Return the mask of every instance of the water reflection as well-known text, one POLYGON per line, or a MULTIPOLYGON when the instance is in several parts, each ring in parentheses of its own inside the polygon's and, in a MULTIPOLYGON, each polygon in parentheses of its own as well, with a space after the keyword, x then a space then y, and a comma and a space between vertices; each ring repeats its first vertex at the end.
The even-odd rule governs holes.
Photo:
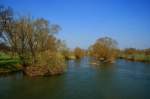
POLYGON ((150 65, 148 64, 136 62, 129 62, 122 60, 118 60, 116 63, 112 64, 101 64, 98 66, 91 65, 90 62, 91 58, 85 57, 83 59, 79 60, 72 60, 67 62, 68 67, 68 71, 64 74, 59 76, 44 77, 32 78, 24 76, 21 74, 12 75, 3 77, 0 77, 0 95, 1 99, 19 99, 17 98, 25 99, 29 98, 30 99, 35 99, 33 98, 40 99, 101 99, 135 99, 149 99, 150 97, 150 65))

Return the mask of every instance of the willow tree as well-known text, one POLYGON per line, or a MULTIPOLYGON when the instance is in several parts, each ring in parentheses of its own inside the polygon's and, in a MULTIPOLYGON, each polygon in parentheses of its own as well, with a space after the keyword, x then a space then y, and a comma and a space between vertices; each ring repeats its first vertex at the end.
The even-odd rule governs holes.
POLYGON ((30 75, 44 75, 48 73, 55 74, 61 73, 64 71, 65 67, 64 61, 63 57, 59 51, 60 45, 60 40, 59 40, 53 35, 59 32, 60 28, 60 26, 56 24, 51 24, 46 20, 42 18, 38 18, 34 19, 29 16, 15 16, 13 13, 12 9, 8 7, 0 7, 0 41, 6 45, 10 48, 12 53, 17 54, 21 62, 23 67, 25 67, 26 73, 30 75), (32 72, 36 72, 37 73, 32 73, 32 72))
POLYGON ((78 47, 77 46, 74 50, 74 54, 76 58, 76 59, 80 59, 84 57, 85 53, 86 52, 82 49, 78 47))
POLYGON ((46 20, 44 18, 40 18, 34 19, 29 16, 14 16, 12 9, 10 8, 1 7, 0 10, 0 41, 4 43, 11 48, 11 52, 16 53, 19 57, 23 66, 26 67, 26 66, 39 65, 46 65, 61 66, 64 64, 61 56, 59 53, 59 46, 58 42, 61 41, 57 39, 54 35, 54 34, 59 32, 60 28, 60 26, 56 24, 51 24, 46 20))
POLYGON ((8 7, 0 6, 0 41, 1 43, 5 43, 6 46, 7 44, 7 46, 11 44, 10 38, 12 38, 10 36, 12 32, 13 24, 14 22, 13 21, 14 17, 12 8, 8 7))
POLYGON ((89 51, 91 56, 93 56, 96 60, 106 62, 113 62, 116 58, 117 53, 116 52, 117 46, 117 42, 111 38, 109 37, 102 37, 104 38, 99 38, 91 47, 90 45, 89 51))

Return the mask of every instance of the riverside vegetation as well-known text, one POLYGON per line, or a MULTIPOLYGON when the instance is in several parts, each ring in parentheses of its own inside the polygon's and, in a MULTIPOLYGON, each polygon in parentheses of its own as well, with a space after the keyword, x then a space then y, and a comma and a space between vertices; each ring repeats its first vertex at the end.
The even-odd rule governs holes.
POLYGON ((11 54, 11 58, 14 59, 18 58, 23 69, 22 69, 24 73, 30 76, 42 76, 54 74, 60 74, 64 72, 65 70, 65 66, 63 56, 62 57, 60 46, 61 48, 61 41, 54 36, 54 34, 59 32, 60 28, 60 26, 56 24, 50 24, 46 19, 42 18, 33 19, 29 16, 15 16, 12 9, 8 7, 1 7, 0 10, 0 20, 1 24, 0 29, 0 37, 1 43, 2 43, 7 47, 9 48, 9 53, 11 54))
POLYGON ((16 16, 11 7, 5 7, 1 6, 0 9, 0 74, 4 74, 12 72, 21 71, 25 74, 29 76, 44 76, 61 74, 65 72, 67 67, 66 66, 65 62, 66 60, 75 59, 80 59, 87 55, 94 58, 94 62, 91 63, 93 64, 106 63, 114 63, 117 58, 121 58, 129 60, 139 61, 146 62, 150 62, 150 51, 149 49, 145 50, 127 49, 123 50, 119 50, 117 41, 109 37, 103 37, 98 39, 94 44, 90 46, 88 50, 80 49, 82 48, 77 47, 73 50, 68 49, 66 45, 66 44, 55 36, 61 30, 60 26, 56 24, 52 24, 47 20, 43 18, 33 18, 30 16, 25 15, 23 16, 16 16))
POLYGON ((131 48, 127 48, 127 49, 120 51, 119 59, 120 58, 121 58, 131 61, 135 61, 146 62, 150 62, 150 49, 138 50, 140 49, 131 48))

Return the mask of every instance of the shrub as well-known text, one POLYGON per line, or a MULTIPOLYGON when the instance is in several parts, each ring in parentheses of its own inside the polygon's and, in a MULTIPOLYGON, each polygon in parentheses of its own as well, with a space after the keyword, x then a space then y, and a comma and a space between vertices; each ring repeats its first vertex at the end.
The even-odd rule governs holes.
POLYGON ((91 56, 93 56, 96 60, 106 62, 112 62, 116 59, 117 55, 117 49, 116 51, 117 47, 117 42, 111 38, 107 37, 103 37, 105 38, 101 38, 96 41, 91 47, 90 45, 89 51, 91 56))

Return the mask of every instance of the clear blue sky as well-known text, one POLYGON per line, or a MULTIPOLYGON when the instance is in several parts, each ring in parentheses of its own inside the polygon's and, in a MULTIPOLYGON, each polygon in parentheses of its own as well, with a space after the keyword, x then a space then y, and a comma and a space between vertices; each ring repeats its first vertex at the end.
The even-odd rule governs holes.
POLYGON ((150 47, 150 0, 0 0, 0 5, 10 6, 13 8, 15 12, 23 14, 27 14, 29 13, 33 15, 31 16, 38 17, 43 17, 47 19, 53 23, 55 23, 59 24, 62 28, 62 30, 57 36, 62 39, 66 41, 67 45, 71 48, 78 46, 82 48, 88 48, 88 46, 94 43, 96 39, 100 38, 101 37, 108 36, 113 38, 117 40, 119 44, 119 47, 124 48, 129 47, 142 48, 146 48, 150 47))

